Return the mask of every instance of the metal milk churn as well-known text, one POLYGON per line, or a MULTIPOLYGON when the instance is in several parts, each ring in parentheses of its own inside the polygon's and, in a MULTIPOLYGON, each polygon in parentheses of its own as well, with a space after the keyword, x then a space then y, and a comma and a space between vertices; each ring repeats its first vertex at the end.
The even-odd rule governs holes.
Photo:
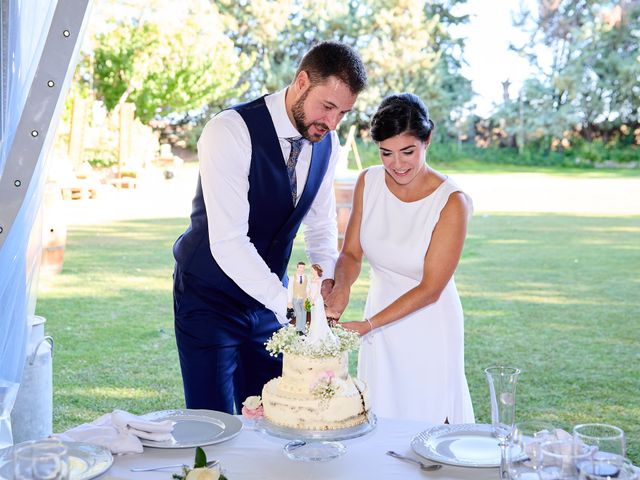
POLYGON ((52 434, 52 373, 53 337, 44 335, 44 328, 45 318, 38 316, 29 316, 31 327, 25 365, 21 383, 11 415, 12 428, 14 444, 29 440, 41 439, 52 434))

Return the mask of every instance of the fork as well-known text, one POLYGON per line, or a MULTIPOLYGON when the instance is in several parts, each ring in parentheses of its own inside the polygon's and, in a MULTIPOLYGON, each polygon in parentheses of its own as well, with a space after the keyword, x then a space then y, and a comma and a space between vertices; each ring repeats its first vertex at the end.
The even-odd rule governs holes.
POLYGON ((421 470, 426 471, 434 471, 438 470, 442 468, 442 464, 430 464, 428 465, 422 462, 406 456, 401 455, 394 451, 387 451, 386 454, 400 460, 415 464, 419 466, 421 470))
MULTIPOLYGON (((144 472, 160 470, 171 468, 184 467, 189 467, 189 465, 181 463, 182 464, 176 464, 160 466, 156 467, 140 468, 130 468, 130 472, 144 472)), ((211 460, 206 463, 205 467, 208 468, 212 467, 218 464, 220 460, 211 460)))

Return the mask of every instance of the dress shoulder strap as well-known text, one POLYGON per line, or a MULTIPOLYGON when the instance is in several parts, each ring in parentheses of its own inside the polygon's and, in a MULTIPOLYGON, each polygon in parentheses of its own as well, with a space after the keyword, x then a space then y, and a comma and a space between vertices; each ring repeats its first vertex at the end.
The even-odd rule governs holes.
POLYGON ((470 207, 469 212, 469 219, 473 213, 473 202, 471 197, 459 187, 455 181, 451 177, 447 177, 444 181, 438 188, 434 199, 437 215, 439 218, 440 213, 448 201, 452 193, 459 192, 465 196, 470 207))
POLYGON ((365 176, 364 196, 365 200, 369 197, 374 196, 378 196, 383 186, 384 178, 385 174, 383 165, 376 165, 367 168, 365 176))

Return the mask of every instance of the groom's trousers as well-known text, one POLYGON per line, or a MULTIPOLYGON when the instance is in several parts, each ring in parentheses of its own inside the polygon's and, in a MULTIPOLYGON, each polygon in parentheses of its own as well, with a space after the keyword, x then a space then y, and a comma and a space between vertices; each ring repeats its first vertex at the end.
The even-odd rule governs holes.
POLYGON ((280 326, 273 312, 263 307, 251 310, 233 298, 203 282, 198 277, 182 271, 176 265, 174 273, 174 311, 176 340, 183 379, 186 407, 192 409, 207 409, 239 414, 246 396, 261 395, 263 384, 282 374, 282 362, 281 355, 274 357, 269 354, 264 344, 280 326))

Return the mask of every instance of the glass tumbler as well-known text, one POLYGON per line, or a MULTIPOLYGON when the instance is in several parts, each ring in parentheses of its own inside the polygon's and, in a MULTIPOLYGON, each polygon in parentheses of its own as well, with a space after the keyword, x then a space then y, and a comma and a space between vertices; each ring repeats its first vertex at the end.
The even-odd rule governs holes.
POLYGON ((13 457, 14 461, 14 480, 69 480, 69 468, 68 451, 66 446, 58 440, 54 439, 47 439, 38 441, 25 442, 14 447, 13 457))

